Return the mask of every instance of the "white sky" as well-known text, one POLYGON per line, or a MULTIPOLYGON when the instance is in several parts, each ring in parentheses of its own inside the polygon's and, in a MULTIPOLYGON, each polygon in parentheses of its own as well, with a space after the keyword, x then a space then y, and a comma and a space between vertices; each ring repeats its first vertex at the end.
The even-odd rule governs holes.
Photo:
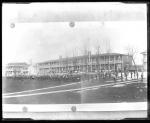
POLYGON ((107 3, 106 6, 94 3, 95 7, 87 6, 85 8, 79 4, 73 7, 73 5, 61 4, 55 6, 48 4, 44 7, 41 5, 32 5, 28 4, 24 6, 12 5, 3 5, 2 40, 2 55, 3 65, 4 65, 10 62, 28 62, 31 58, 33 62, 39 62, 52 59, 57 59, 61 54, 64 58, 66 55, 71 56, 73 55, 73 51, 76 47, 80 54, 84 44, 89 44, 91 50, 95 53, 94 48, 99 43, 103 49, 105 46, 107 41, 109 41, 112 48, 113 52, 126 53, 125 48, 130 45, 137 49, 139 54, 138 53, 136 57, 136 63, 141 65, 142 61, 142 56, 140 53, 147 49, 147 34, 146 11, 146 5, 140 5, 138 4, 130 7, 126 7, 121 11, 126 14, 115 14, 125 5, 121 6, 119 3, 118 11, 116 11, 118 7, 110 6, 113 14, 108 16, 103 11, 109 8, 108 7, 107 3), (75 25, 72 29, 69 25, 70 20, 75 21, 75 25), (98 10, 106 17, 98 17, 98 10), (53 12, 52 17, 48 18, 49 13, 45 14, 47 12, 53 12), (12 22, 16 24, 14 28, 10 28, 10 25, 12 22), (64 18, 59 15, 63 11, 64 18), (71 17, 70 9, 74 13, 71 17), (124 9, 128 8, 127 15, 124 9), (130 9, 132 14, 128 16, 130 9), (94 21, 92 21, 91 15, 93 15, 94 21), (42 8, 44 12, 38 11, 42 8), (103 24, 101 21, 106 20, 103 24), (76 12, 74 8, 78 8, 76 12), (92 12, 97 12, 97 14, 95 13, 92 14, 92 12), (98 5, 101 6, 99 10, 98 5), (119 17, 123 15, 126 17, 119 17), (67 9, 66 6, 70 6, 67 9), (89 14, 91 16, 85 16, 89 14), (135 9, 135 14, 133 13, 135 9), (69 13, 65 15, 68 11, 69 13), (84 16, 82 19, 82 14, 84 16))

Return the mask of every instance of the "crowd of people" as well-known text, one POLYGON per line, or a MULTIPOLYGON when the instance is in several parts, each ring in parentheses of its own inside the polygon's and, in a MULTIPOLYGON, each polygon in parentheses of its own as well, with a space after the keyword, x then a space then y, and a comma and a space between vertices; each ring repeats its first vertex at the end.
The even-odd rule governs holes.
POLYGON ((122 81, 127 81, 129 79, 136 79, 139 80, 140 78, 142 82, 143 80, 143 72, 133 71, 115 71, 101 70, 103 71, 95 72, 93 74, 86 72, 68 72, 60 74, 56 74, 54 73, 50 75, 34 76, 20 76, 16 78, 20 78, 35 79, 39 79, 43 80, 46 79, 60 81, 62 80, 67 81, 78 81, 92 79, 98 79, 96 80, 103 79, 112 79, 116 82, 118 79, 122 81))
POLYGON ((104 72, 103 74, 103 78, 113 78, 114 82, 115 81, 118 79, 122 80, 120 81, 125 81, 123 80, 127 81, 128 79, 132 80, 133 79, 137 79, 137 80, 141 79, 142 82, 144 77, 143 76, 143 72, 133 71, 127 71, 121 72, 123 71, 119 72, 115 71, 117 72, 104 72))

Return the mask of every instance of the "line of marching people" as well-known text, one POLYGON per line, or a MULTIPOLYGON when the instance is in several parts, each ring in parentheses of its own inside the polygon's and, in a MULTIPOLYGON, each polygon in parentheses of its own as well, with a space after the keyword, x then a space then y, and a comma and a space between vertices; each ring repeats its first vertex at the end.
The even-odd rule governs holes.
POLYGON ((20 78, 37 79, 43 80, 45 79, 57 81, 71 81, 69 82, 74 81, 79 81, 91 79, 93 80, 94 79, 100 80, 101 79, 112 79, 116 82, 118 79, 122 81, 125 81, 135 79, 143 81, 144 77, 143 72, 133 71, 123 70, 125 71, 114 71, 103 70, 99 71, 98 73, 98 71, 91 74, 89 72, 85 72, 81 73, 79 72, 73 73, 75 72, 70 72, 58 74, 54 73, 49 75, 35 76, 18 77, 16 78, 20 78))
POLYGON ((143 72, 133 71, 125 71, 123 72, 103 72, 102 74, 102 78, 105 78, 103 79, 108 78, 113 78, 114 82, 115 81, 118 79, 120 79, 122 81, 132 80, 135 79, 143 81, 144 77, 143 72))

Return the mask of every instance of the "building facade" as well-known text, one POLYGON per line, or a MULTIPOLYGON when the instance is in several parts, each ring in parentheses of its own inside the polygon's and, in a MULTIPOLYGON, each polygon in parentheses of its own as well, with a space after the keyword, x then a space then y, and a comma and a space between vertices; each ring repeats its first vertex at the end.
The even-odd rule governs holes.
POLYGON ((26 63, 9 63, 8 65, 7 63, 5 74, 5 76, 10 77, 25 76, 27 76, 29 73, 28 69, 29 65, 26 63))
POLYGON ((60 74, 64 73, 73 72, 83 72, 94 73, 100 71, 98 72, 105 71, 120 71, 125 69, 126 68, 130 68, 128 67, 132 66, 132 57, 128 55, 116 53, 112 53, 96 54, 92 55, 90 52, 86 55, 82 56, 71 57, 65 58, 60 57, 59 59, 55 60, 46 61, 46 62, 37 63, 37 68, 38 70, 37 75, 41 76, 46 75, 60 74))

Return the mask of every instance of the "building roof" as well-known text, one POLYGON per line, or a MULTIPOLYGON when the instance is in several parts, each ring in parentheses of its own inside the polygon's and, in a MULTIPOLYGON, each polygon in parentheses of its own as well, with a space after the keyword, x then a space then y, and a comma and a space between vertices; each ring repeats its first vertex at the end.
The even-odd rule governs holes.
POLYGON ((10 63, 6 64, 9 66, 10 65, 17 65, 15 66, 19 65, 24 66, 25 65, 29 65, 27 63, 23 62, 17 62, 15 63, 10 63))
POLYGON ((104 53, 100 55, 103 56, 111 56, 118 55, 125 56, 126 54, 114 53, 104 53))
POLYGON ((147 51, 143 51, 145 52, 141 52, 141 54, 147 54, 147 51))
MULTIPOLYGON (((102 53, 104 54, 99 54, 100 57, 101 56, 116 56, 117 55, 122 56, 126 56, 127 54, 113 53, 102 53)), ((81 55, 83 56, 78 56, 65 58, 61 58, 61 60, 65 60, 68 59, 69 60, 70 59, 83 58, 88 55, 81 55)), ((37 63, 39 64, 42 63, 46 63, 58 61, 60 59, 56 59, 54 60, 50 60, 42 62, 37 63)), ((91 57, 95 57, 98 56, 98 54, 91 54, 91 57)))

